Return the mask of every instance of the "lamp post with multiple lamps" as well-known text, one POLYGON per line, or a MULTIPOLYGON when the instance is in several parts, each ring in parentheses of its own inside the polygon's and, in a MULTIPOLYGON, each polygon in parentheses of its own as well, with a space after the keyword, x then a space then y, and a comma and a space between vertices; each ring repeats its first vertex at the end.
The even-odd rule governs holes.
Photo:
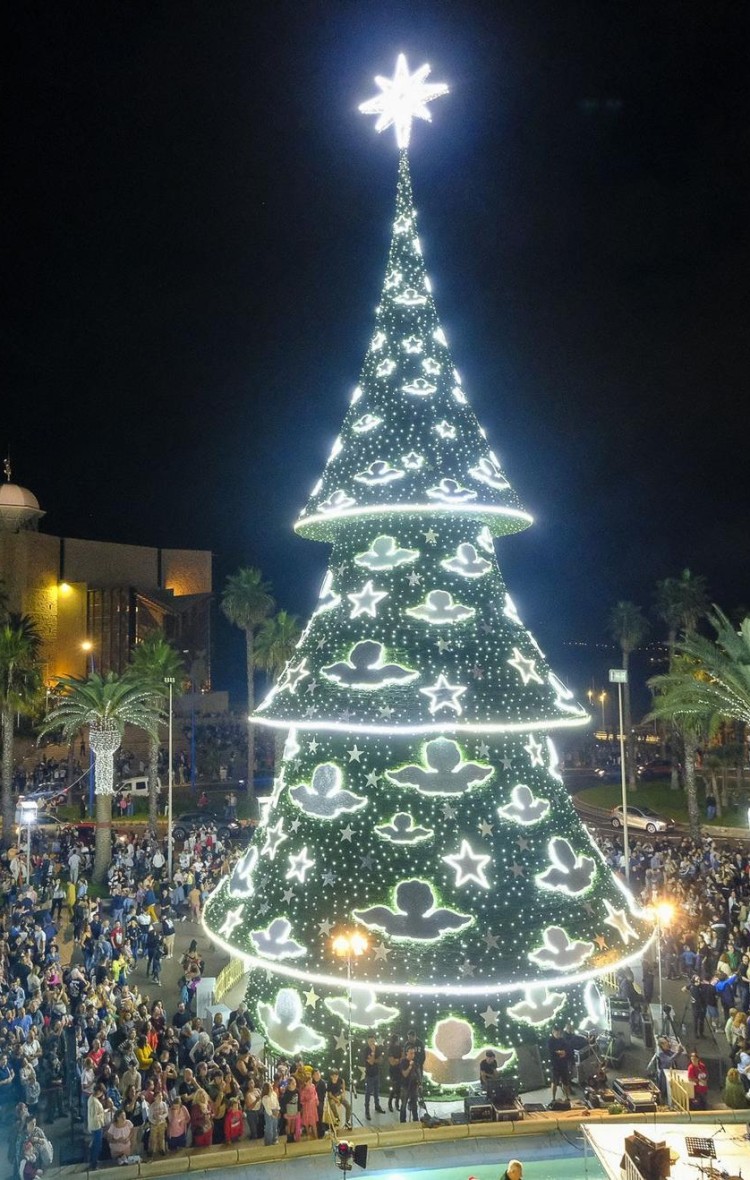
POLYGON ((171 882, 172 875, 173 847, 172 829, 173 825, 173 690, 177 679, 173 676, 164 677, 164 682, 168 687, 169 708, 168 731, 168 810, 167 833, 167 856, 168 878, 171 882))
POLYGON ((354 1095, 353 1058, 351 1013, 352 1003, 352 960, 365 954, 369 947, 369 940, 360 930, 341 931, 331 939, 331 948, 337 957, 346 959, 347 967, 347 985, 348 1019, 347 1037, 348 1041, 348 1065, 349 1075, 348 1079, 349 1099, 351 1104, 354 1095))
MULTIPOLYGON (((94 754, 89 738, 89 787, 88 810, 89 816, 93 818, 94 814, 95 772, 95 765, 94 754)), ((92 675, 95 670, 94 644, 91 639, 86 639, 81 642, 81 648, 85 655, 88 668, 88 674, 92 675)))
POLYGON ((37 821, 38 811, 38 803, 32 800, 20 801, 19 807, 20 809, 20 822, 19 827, 25 827, 26 831, 26 854, 27 868, 26 877, 27 885, 31 881, 31 830, 37 821))

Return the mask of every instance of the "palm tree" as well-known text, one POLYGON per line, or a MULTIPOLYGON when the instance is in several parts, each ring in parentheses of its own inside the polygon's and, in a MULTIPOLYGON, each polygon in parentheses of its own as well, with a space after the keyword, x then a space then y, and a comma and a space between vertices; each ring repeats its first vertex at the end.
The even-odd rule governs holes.
POLYGON ((677 729, 682 739, 684 751, 684 782, 690 831, 692 838, 699 841, 701 834, 701 824, 696 785, 695 762, 698 748, 711 730, 716 714, 694 689, 702 677, 701 670, 689 656, 676 651, 668 672, 650 679, 648 683, 654 694, 654 704, 648 719, 664 719, 670 721, 677 729))
MULTIPOLYGON (((293 655, 301 634, 298 618, 281 609, 277 614, 265 620, 258 631, 255 643, 255 658, 257 666, 269 673, 272 680, 276 679, 293 655)), ((275 734, 275 770, 278 771, 281 759, 285 735, 284 731, 276 729, 275 734)))
MULTIPOLYGON (((252 716, 255 702, 254 685, 255 659, 254 642, 257 631, 273 609, 274 603, 270 593, 271 587, 264 579, 260 571, 250 567, 243 567, 227 578, 221 601, 221 608, 230 623, 245 631, 248 717, 252 716)), ((247 783, 250 817, 258 819, 259 811, 254 786, 255 747, 253 725, 248 725, 247 736, 248 764, 247 783)))
POLYGON ((158 734, 158 726, 163 717, 163 696, 155 692, 153 684, 140 678, 131 669, 120 676, 111 671, 104 677, 92 672, 87 679, 69 677, 59 680, 56 691, 62 696, 46 718, 40 730, 40 736, 59 728, 68 741, 88 727, 90 745, 95 755, 94 773, 96 801, 96 842, 93 880, 98 883, 103 882, 111 859, 111 826, 114 783, 114 755, 121 743, 126 723, 142 729, 152 738, 158 734))
POLYGON ((40 651, 42 641, 33 621, 26 615, 7 614, 0 626, 0 724, 2 735, 2 795, 3 843, 7 847, 12 837, 15 817, 12 786, 14 754, 14 714, 31 712, 38 701, 41 685, 40 651))
MULTIPOLYGON (((669 577, 657 582, 655 607, 657 615, 667 625, 667 640, 669 664, 671 667, 678 635, 681 631, 688 635, 694 632, 700 619, 706 615, 709 605, 706 578, 700 575, 692 575, 690 570, 685 568, 679 577, 669 577)), ((679 779, 676 760, 673 755, 671 782, 672 789, 679 789, 679 779)))
MULTIPOLYGON (((162 630, 153 630, 131 652, 131 666, 134 672, 143 682, 151 685, 155 695, 167 700, 169 693, 165 679, 173 680, 178 691, 185 671, 183 658, 167 640, 162 630)), ((149 737, 149 827, 152 834, 156 834, 158 814, 158 768, 160 743, 158 730, 149 737)))
POLYGON ((642 644, 649 630, 649 624, 638 605, 629 601, 622 600, 616 603, 610 614, 609 625, 609 632, 619 645, 622 653, 622 666, 628 674, 624 684, 623 699, 625 740, 627 747, 628 785, 631 790, 636 790, 637 784, 635 757, 635 739, 632 728, 630 682, 629 673, 629 655, 642 644))

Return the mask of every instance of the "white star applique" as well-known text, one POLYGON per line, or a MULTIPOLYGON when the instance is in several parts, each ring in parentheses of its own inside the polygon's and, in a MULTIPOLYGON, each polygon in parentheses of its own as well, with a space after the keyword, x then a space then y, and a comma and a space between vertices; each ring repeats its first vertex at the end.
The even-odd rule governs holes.
POLYGON ((531 761, 532 766, 543 766, 542 746, 531 734, 528 741, 523 748, 528 754, 531 761))
POLYGON ((484 1012, 480 1013, 481 1018, 484 1019, 485 1027, 496 1026, 498 1022, 499 1012, 494 1010, 489 1005, 484 1012))
POLYGON ((364 751, 359 749, 356 744, 352 748, 347 751, 349 758, 349 762, 361 762, 361 758, 364 751))
POLYGON ((313 867, 316 861, 309 859, 307 849, 305 845, 298 854, 289 854, 289 868, 285 876, 285 880, 297 879, 304 885, 308 871, 313 867))
POLYGON ((391 953, 391 949, 381 942, 373 948, 374 950, 374 961, 387 961, 388 957, 391 953))
POLYGON ((275 858, 276 852, 280 844, 289 838, 283 830, 283 819, 279 819, 276 825, 266 829, 266 835, 264 844, 260 854, 267 856, 272 862, 275 858))
POLYGON ((489 883, 483 870, 492 858, 488 855, 478 854, 474 852, 468 841, 464 839, 458 853, 440 858, 453 868, 456 874, 455 886, 460 887, 471 881, 473 881, 485 889, 489 888, 489 883))
POLYGON ((524 657, 516 646, 513 649, 513 658, 507 660, 508 664, 516 669, 520 674, 523 684, 526 685, 532 680, 543 685, 543 679, 536 670, 534 660, 524 657))
POLYGON ((320 997, 315 993, 313 988, 311 987, 309 991, 304 993, 305 1001, 306 1006, 312 1007, 314 1009, 319 1001, 320 997))
POLYGON ((228 911, 224 921, 218 931, 219 935, 229 938, 237 926, 241 924, 243 906, 239 905, 233 910, 228 911))
POLYGON ((603 922, 617 930, 626 946, 631 939, 637 938, 637 935, 629 923, 626 911, 624 908, 620 910, 615 909, 607 899, 603 901, 608 914, 603 922))
POLYGON ((458 715, 462 715, 463 709, 460 703, 460 697, 468 690, 463 686, 450 684, 445 675, 441 673, 433 687, 419 689, 419 692, 430 698, 429 713, 433 715, 447 709, 458 715))
POLYGON ((372 580, 368 580, 360 591, 346 594, 353 607, 349 618, 354 619, 364 614, 376 618, 378 604, 388 596, 388 592, 375 590, 372 580))

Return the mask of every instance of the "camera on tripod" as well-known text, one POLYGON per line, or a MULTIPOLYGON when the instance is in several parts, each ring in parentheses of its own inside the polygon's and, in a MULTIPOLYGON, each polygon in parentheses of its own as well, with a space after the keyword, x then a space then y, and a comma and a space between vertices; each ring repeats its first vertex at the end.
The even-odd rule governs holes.
POLYGON ((368 1151, 368 1145, 354 1145, 345 1140, 340 1140, 332 1145, 332 1153, 336 1167, 342 1171, 351 1171, 354 1163, 362 1169, 366 1168, 368 1151))

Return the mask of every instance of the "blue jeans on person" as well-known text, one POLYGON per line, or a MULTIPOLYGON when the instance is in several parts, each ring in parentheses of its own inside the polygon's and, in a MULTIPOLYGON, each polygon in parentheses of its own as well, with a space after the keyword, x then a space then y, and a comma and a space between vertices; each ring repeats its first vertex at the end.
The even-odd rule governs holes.
POLYGON ((417 1091, 402 1088, 401 1095, 401 1101, 400 1122, 405 1123, 407 1120, 407 1111, 411 1115, 411 1119, 417 1123, 419 1120, 417 1091))
POLYGON ((278 1119, 266 1114, 264 1121, 264 1145, 272 1145, 278 1143, 278 1119))
POLYGON ((371 1099, 374 1099, 374 1104, 377 1110, 380 1106, 380 1078, 378 1073, 375 1076, 365 1076, 365 1109, 366 1117, 370 1116, 370 1109, 371 1099))
POLYGON ((90 1131, 91 1142, 89 1156, 89 1167, 96 1168, 102 1151, 103 1141, 103 1129, 90 1131))

